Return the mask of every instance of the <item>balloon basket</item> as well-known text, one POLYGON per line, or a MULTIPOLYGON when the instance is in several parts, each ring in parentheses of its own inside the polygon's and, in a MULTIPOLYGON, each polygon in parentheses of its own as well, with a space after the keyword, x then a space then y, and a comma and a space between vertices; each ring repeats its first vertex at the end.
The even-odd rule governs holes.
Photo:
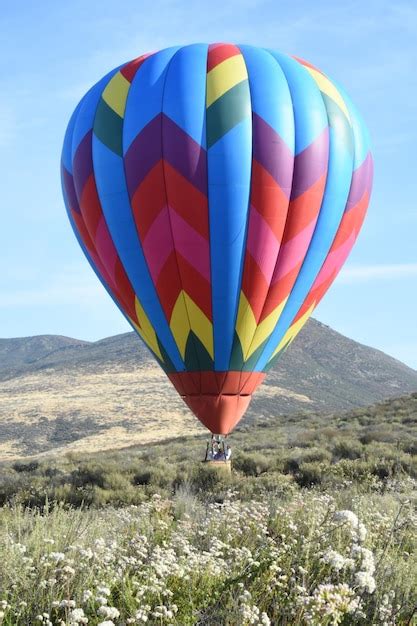
POLYGON ((210 439, 207 443, 205 457, 203 461, 206 465, 206 466, 211 468, 217 473, 222 475, 231 474, 231 448, 226 442, 226 436, 218 434, 212 434, 210 439))
POLYGON ((232 465, 231 460, 204 460, 203 462, 205 466, 209 467, 215 471, 220 475, 231 474, 232 465))

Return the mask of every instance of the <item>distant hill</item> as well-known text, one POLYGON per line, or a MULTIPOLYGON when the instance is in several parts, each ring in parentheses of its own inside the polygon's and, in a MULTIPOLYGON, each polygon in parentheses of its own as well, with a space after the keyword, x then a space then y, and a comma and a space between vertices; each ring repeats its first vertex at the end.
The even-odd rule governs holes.
POLYGON ((9 376, 20 369, 36 367, 36 362, 49 357, 59 350, 61 357, 66 349, 75 349, 79 346, 88 345, 90 343, 62 336, 48 335, 38 336, 8 339, 0 339, 0 377, 9 376))
MULTIPOLYGON (((14 339, 0 339, 0 459, 11 458, 49 451, 62 452, 75 449, 89 451, 119 447, 191 433, 202 432, 202 427, 189 412, 149 353, 133 332, 92 342, 51 335, 14 339)), ((248 423, 256 417, 314 411, 332 412, 368 405, 388 398, 417 391, 417 372, 381 352, 353 341, 314 320, 310 320, 287 352, 268 375, 267 380, 257 392, 245 419, 248 423)))

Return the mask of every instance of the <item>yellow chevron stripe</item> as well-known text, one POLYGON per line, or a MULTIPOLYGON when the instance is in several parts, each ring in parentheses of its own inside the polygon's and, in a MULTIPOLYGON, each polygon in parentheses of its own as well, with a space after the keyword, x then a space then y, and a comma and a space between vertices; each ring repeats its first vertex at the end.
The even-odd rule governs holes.
POLYGON ((343 99, 341 95, 335 86, 327 77, 320 72, 308 66, 304 66, 305 68, 311 75, 317 84, 320 90, 336 102, 347 118, 351 125, 351 122, 349 112, 343 99))
POLYGON ((162 362, 164 361, 159 351, 159 346, 158 348, 158 352, 155 352, 154 347, 150 345, 150 344, 147 337, 144 333, 140 326, 137 325, 134 321, 129 318, 130 321, 135 330, 144 342, 151 350, 155 355, 159 357, 162 362))
POLYGON ((134 325, 137 331, 145 342, 154 353, 156 355, 163 361, 163 359, 158 343, 156 334, 154 329, 142 306, 135 295, 135 308, 137 316, 140 326, 134 325))
POLYGON ((214 358, 213 333, 213 327, 211 322, 191 298, 184 292, 188 313, 192 330, 202 343, 213 360, 214 358))
POLYGON ((294 324, 288 329, 278 346, 270 358, 269 361, 273 359, 284 347, 288 342, 288 346, 294 340, 296 336, 310 317, 315 307, 315 303, 313 303, 306 313, 294 324))
POLYGON ((119 116, 123 118, 125 111, 126 102, 130 84, 128 80, 119 72, 117 72, 107 85, 102 94, 102 97, 105 101, 119 116))
POLYGON ((244 358, 246 360, 246 355, 249 349, 257 327, 256 320, 251 307, 243 291, 241 291, 239 303, 238 312, 236 323, 236 331, 240 341, 244 358))
POLYGON ((249 351, 245 356, 245 360, 249 359, 250 357, 256 350, 270 335, 274 329, 283 310, 287 301, 288 297, 281 302, 279 306, 270 313, 257 327, 252 340, 249 351))
POLYGON ((235 55, 224 61, 212 69, 207 75, 207 82, 206 105, 208 107, 225 93, 237 84, 248 78, 246 66, 242 55, 235 55))
POLYGON ((190 329, 188 318, 187 309, 185 304, 185 300, 183 295, 183 291, 181 291, 174 306, 171 316, 170 327, 179 350, 182 357, 184 360, 185 356, 186 345, 190 329))
POLYGON ((191 329, 202 343, 213 360, 214 356, 213 335, 212 323, 183 289, 177 299, 171 317, 170 326, 182 358, 185 359, 186 344, 191 329))

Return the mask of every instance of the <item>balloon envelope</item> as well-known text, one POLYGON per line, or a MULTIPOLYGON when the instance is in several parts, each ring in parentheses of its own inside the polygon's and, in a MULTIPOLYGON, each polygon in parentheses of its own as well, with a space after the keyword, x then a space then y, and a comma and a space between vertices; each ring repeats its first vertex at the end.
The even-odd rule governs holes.
POLYGON ((151 351, 191 410, 212 432, 226 434, 235 426, 249 405, 252 394, 276 359, 286 350, 333 281, 352 248, 362 224, 369 201, 372 181, 372 161, 367 130, 349 97, 323 73, 305 61, 266 49, 230 44, 197 44, 170 48, 142 56, 111 71, 84 96, 69 122, 62 154, 62 185, 69 218, 81 247, 108 292, 151 351))

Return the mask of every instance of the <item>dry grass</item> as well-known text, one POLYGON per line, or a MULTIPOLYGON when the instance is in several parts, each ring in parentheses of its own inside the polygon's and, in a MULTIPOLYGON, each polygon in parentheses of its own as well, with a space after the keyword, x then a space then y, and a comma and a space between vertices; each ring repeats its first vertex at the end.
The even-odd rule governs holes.
MULTIPOLYGON (((98 450, 117 449, 133 445, 144 444, 178 436, 203 433, 204 429, 182 401, 158 366, 150 364, 128 371, 125 364, 118 366, 90 368, 47 369, 25 374, 0 383, 0 461, 17 459, 29 456, 73 451, 92 452, 98 450)), ((269 414, 271 405, 281 398, 292 399, 309 408, 311 401, 307 396, 276 385, 264 385, 257 391, 252 409, 262 416, 264 410, 269 414)))
POLYGON ((94 373, 72 369, 55 373, 53 369, 25 375, 0 383, 0 422, 3 426, 0 441, 0 460, 10 460, 30 455, 32 451, 36 453, 47 452, 52 449, 56 452, 76 450, 84 452, 117 448, 154 441, 187 433, 202 433, 202 429, 167 381, 163 381, 163 374, 157 366, 148 366, 132 371, 101 369, 94 373), (59 442, 54 435, 57 420, 68 429, 68 438, 63 432, 59 442), (87 419, 89 428, 83 423, 87 419), (76 429, 82 424, 81 432, 76 429))

